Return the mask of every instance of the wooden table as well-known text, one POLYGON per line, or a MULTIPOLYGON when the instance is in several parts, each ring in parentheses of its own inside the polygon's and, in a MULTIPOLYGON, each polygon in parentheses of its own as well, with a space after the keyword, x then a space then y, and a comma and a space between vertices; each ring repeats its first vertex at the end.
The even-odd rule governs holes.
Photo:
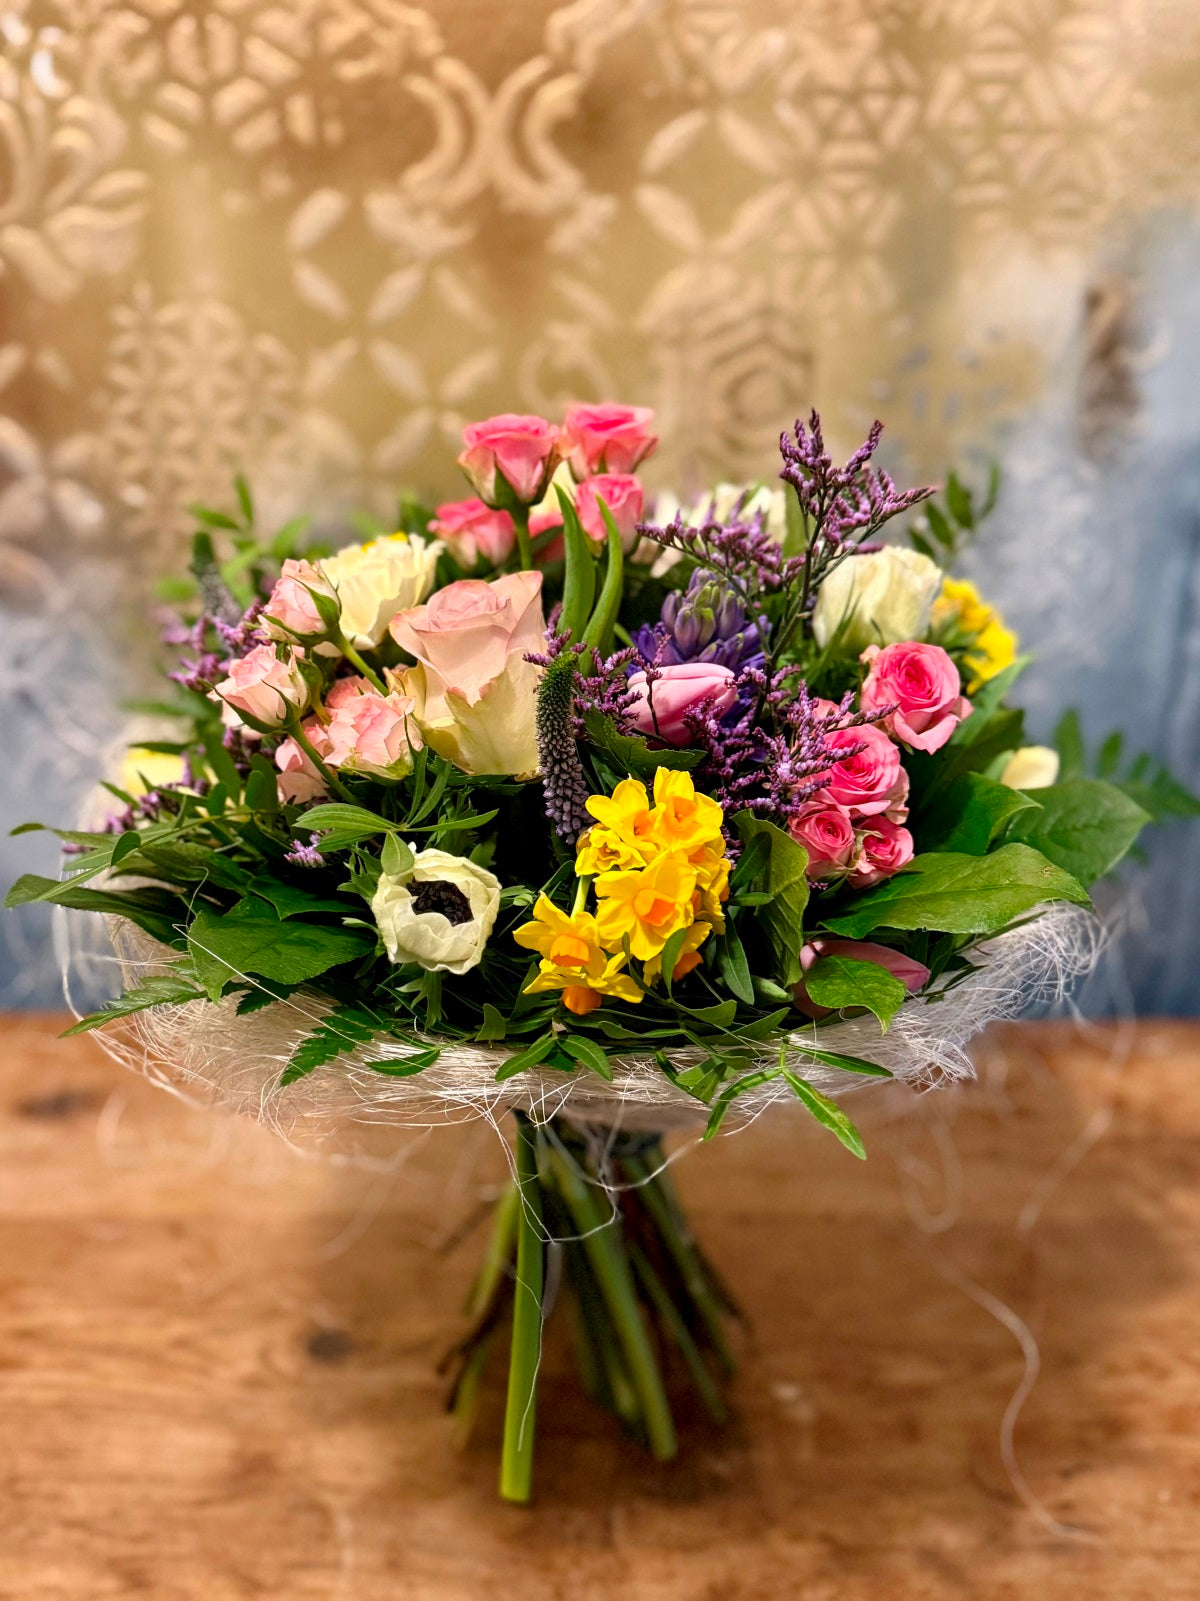
POLYGON ((57 1019, 2 1018, 0 1081, 0 1596, 18 1601, 271 1599, 281 1601, 593 1601, 890 1601, 1196 1598, 1200 1587, 1200 1028, 1165 1024, 1122 1030, 1011 1029, 984 1048, 979 1087, 924 1099, 901 1114, 877 1101, 862 1120, 873 1158, 864 1166, 788 1117, 694 1152, 676 1169, 701 1233, 754 1314, 733 1424, 717 1436, 688 1425, 680 1464, 654 1469, 576 1394, 552 1349, 544 1388, 535 1507, 514 1509, 494 1499, 495 1437, 453 1450, 434 1363, 455 1332, 478 1241, 446 1246, 500 1169, 491 1131, 447 1132, 417 1147, 399 1175, 364 1174, 297 1157, 256 1127, 197 1111, 123 1073, 88 1040, 56 1041, 57 1019), (1025 1370, 1020 1340, 1036 1340, 1043 1370, 1015 1429, 1025 1503, 1001 1463, 1001 1421, 1025 1370))

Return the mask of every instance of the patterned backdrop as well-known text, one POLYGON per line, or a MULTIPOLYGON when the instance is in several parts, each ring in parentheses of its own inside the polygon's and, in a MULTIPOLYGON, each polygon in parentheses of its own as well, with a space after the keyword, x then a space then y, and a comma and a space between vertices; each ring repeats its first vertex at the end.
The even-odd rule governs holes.
MULTIPOLYGON (((268 518, 386 510, 403 480, 433 493, 452 489, 447 450, 465 419, 505 408, 555 411, 570 397, 623 397, 657 406, 665 438, 650 483, 689 489, 706 477, 769 473, 779 425, 816 399, 839 443, 853 444, 876 412, 888 419, 892 465, 922 475, 999 456, 1008 478, 993 540, 976 559, 1044 650, 1033 709, 1074 673, 1086 702, 1118 636, 1140 656, 1147 606, 1160 594, 1183 648, 1195 536, 1196 399, 1186 380, 1200 347, 1195 282, 1200 275, 1200 7, 1191 0, 437 0, 6 0, 0 11, 0 572, 6 636, 0 727, 22 760, 5 765, 5 818, 70 803, 106 734, 106 700, 134 676, 99 638, 139 580, 180 561, 189 501, 225 499, 233 469, 246 468, 268 518), (1127 522, 1114 522, 1123 492, 1138 530, 1133 584, 1127 522)), ((46 994, 41 923, 8 921, 18 958, 6 992, 18 999, 46 994)), ((1168 695, 1163 658, 1149 736, 1189 758, 1196 726, 1168 695)), ((1109 686, 1114 718, 1149 727, 1124 671, 1109 686)))

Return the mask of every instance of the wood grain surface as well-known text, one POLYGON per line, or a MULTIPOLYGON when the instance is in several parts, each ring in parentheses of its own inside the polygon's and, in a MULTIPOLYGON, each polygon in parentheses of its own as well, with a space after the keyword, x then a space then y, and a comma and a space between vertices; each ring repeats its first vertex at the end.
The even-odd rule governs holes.
POLYGON ((1080 1033, 1064 1026, 1007 1030, 982 1050, 980 1085, 898 1107, 860 1102, 871 1158, 865 1166, 788 1116, 691 1153, 675 1168, 700 1232, 752 1313, 732 1424, 718 1435, 685 1420, 682 1460, 656 1469, 577 1394, 555 1341, 546 1353, 535 1506, 508 1508, 493 1495, 500 1383, 493 1384, 480 1440, 455 1451, 434 1366, 455 1333, 480 1239, 466 1230, 502 1169, 490 1130, 440 1132, 405 1149, 398 1169, 369 1174, 295 1156, 256 1127, 197 1110, 124 1074, 88 1040, 56 1041, 57 1018, 0 1018, 0 1596, 13 1601, 241 1601, 494 1601, 659 1601, 1009 1601, 1161 1601, 1200 1593, 1200 1028, 1166 1024, 1080 1033), (1026 1370, 1022 1339, 1042 1368, 1014 1432, 1025 1500, 1001 1463, 1002 1418, 1026 1370))

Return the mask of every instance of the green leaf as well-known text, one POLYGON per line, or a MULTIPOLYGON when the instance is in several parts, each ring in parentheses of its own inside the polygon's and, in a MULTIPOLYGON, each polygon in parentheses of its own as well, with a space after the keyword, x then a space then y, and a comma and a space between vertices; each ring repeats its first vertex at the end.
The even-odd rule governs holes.
POLYGON ((583 1036, 567 1033, 560 1037, 559 1043, 562 1049, 574 1060, 589 1068, 604 1080, 611 1082, 613 1078, 613 1070, 607 1054, 599 1044, 583 1036))
POLYGON ((982 856, 1018 814, 1038 807, 1039 800, 976 773, 961 774, 936 794, 920 815, 915 829, 924 850, 982 856))
POLYGON ((778 1069, 752 1071, 726 1087, 715 1101, 703 1134, 701 1140, 706 1141, 715 1136, 733 1103, 739 1096, 772 1080, 778 1076, 778 1069))
POLYGON ((747 1005, 753 1005, 755 997, 752 979, 744 949, 732 919, 727 917, 725 932, 717 940, 717 958, 718 970, 725 985, 736 998, 747 1005))
POLYGON ((948 507, 956 522, 964 529, 971 530, 976 526, 971 493, 961 482, 955 473, 949 472, 946 483, 945 494, 948 507))
POLYGON ((500 1067, 495 1076, 497 1082, 501 1082, 543 1061, 556 1044, 555 1035, 547 1033, 507 1059, 500 1067))
POLYGON ((337 966, 370 953, 376 941, 365 929, 326 926, 297 920, 281 922, 256 901, 244 901, 224 916, 206 908, 199 912, 188 931, 188 943, 200 980, 211 999, 216 1000, 230 981, 250 974, 289 985, 304 983, 337 966))
MULTIPOLYGON (((955 535, 947 519, 933 500, 924 503, 923 514, 933 537, 948 551, 953 551, 955 543, 955 535)), ((926 554, 933 555, 927 544, 926 554)))
POLYGON ((588 743, 604 756, 620 773, 644 779, 651 778, 659 767, 674 770, 687 770, 696 766, 703 758, 701 750, 673 749, 652 750, 645 739, 638 735, 625 735, 618 733, 612 719, 592 708, 583 712, 584 729, 588 743))
POLYGON ((104 1025, 114 1019, 165 1004, 179 1004, 204 999, 204 992, 198 987, 193 979, 182 974, 168 972, 149 975, 138 984, 110 1002, 102 1010, 81 1019, 65 1031, 63 1037, 80 1034, 104 1025))
POLYGON ((1032 847, 1087 886, 1107 874, 1131 848, 1143 828, 1152 817, 1116 786, 1099 779, 1076 777, 1036 791, 1039 810, 1015 818, 1006 838, 1032 847))
POLYGON ((390 876, 399 878, 412 871, 415 860, 414 853, 404 841, 395 833, 390 833, 386 838, 381 855, 381 864, 382 872, 390 876))
POLYGON ((885 1032, 891 1019, 905 1000, 907 991, 903 983, 878 963, 854 959, 841 955, 827 955, 819 958, 804 976, 804 985, 808 996, 816 1005, 837 1011, 850 1007, 864 1007, 876 1016, 885 1032))
POLYGON ((141 837, 136 829, 130 829, 121 834, 113 848, 111 856, 111 864, 114 868, 126 857, 139 848, 141 841, 141 837))
POLYGON ((259 765, 257 757, 246 780, 245 793, 246 804, 250 810, 259 812, 272 813, 279 810, 278 786, 276 774, 259 765))
POLYGON ((483 1021, 475 1035, 477 1041, 483 1043, 498 1042, 506 1037, 508 1026, 503 1014, 492 1004, 485 1002, 483 1006, 483 1021))
POLYGON ((1072 707, 1064 713, 1054 732, 1053 741, 1060 758, 1060 778, 1067 779, 1082 774, 1085 768, 1086 756, 1079 715, 1072 707))
POLYGON ((374 1061, 363 1064, 365 1068, 380 1074, 393 1077, 408 1077, 423 1071, 437 1061, 441 1053, 440 1047, 427 1046, 414 1051, 407 1056, 374 1061))
POLYGON ((361 1008, 348 1005, 337 1005, 294 1047, 279 1082, 285 1087, 373 1038, 382 1026, 372 1014, 361 1008))
POLYGON ((887 1068, 863 1058, 823 1049, 805 1043, 795 1044, 796 1048, 820 1062, 847 1072, 878 1078, 892 1078, 892 1073, 887 1068))
POLYGON ((775 958, 775 976, 786 989, 796 985, 801 975, 799 957, 802 941, 803 918, 809 895, 806 873, 808 854, 791 836, 768 821, 743 812, 734 819, 741 840, 748 846, 756 839, 766 838, 769 849, 768 859, 758 881, 773 898, 768 905, 754 910, 754 921, 766 937, 775 958))
POLYGON ((9 907, 41 902, 59 905, 69 908, 125 917, 163 944, 175 946, 180 942, 180 929, 186 920, 187 910, 181 899, 167 890, 151 887, 106 891, 92 889, 74 879, 62 881, 25 874, 9 891, 4 904, 9 907))
POLYGON ((817 1090, 806 1081, 785 1068, 783 1075, 795 1095, 817 1121, 834 1133, 841 1143, 859 1159, 865 1159, 866 1153, 861 1137, 851 1120, 834 1101, 817 1090))
POLYGON ((868 892, 824 922, 832 931, 853 938, 862 938, 877 928, 926 929, 956 933, 992 933, 1041 903, 1063 900, 1082 905, 1090 904, 1086 891, 1071 875, 1025 844, 1011 842, 984 858, 954 853, 933 853, 915 857, 906 870, 868 892))
POLYGON ((1005 668, 995 674, 976 690, 971 697, 972 713, 957 725, 949 743, 954 746, 973 745, 987 733, 993 736, 995 731, 988 727, 1001 711, 1004 698, 1015 682, 1028 666, 1032 659, 1028 654, 1017 658, 1005 668))
POLYGON ((679 959, 687 933, 686 927, 678 930, 667 939, 660 955, 662 979, 668 996, 672 994, 674 968, 679 959))
POLYGON ((246 884, 246 890, 271 905, 281 921, 295 916, 328 914, 345 915, 350 909, 343 901, 315 896, 296 885, 283 882, 268 875, 259 875, 246 884))
POLYGON ((1098 753, 1096 771, 1100 778, 1110 778, 1117 770, 1120 764, 1124 741, 1124 735, 1119 729, 1109 734, 1103 742, 1098 753))
POLYGON ((297 825, 315 832, 328 833, 329 837, 322 841, 322 845, 332 849, 393 830, 395 825, 362 807, 343 803, 329 803, 310 808, 298 818, 297 825))

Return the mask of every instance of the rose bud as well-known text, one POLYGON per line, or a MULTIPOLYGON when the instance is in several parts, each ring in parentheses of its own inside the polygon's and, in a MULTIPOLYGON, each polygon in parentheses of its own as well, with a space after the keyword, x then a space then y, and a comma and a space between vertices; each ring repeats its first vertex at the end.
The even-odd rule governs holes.
POLYGON ((653 409, 615 404, 577 404, 567 408, 562 431, 561 453, 569 462, 575 478, 581 481, 594 474, 629 474, 657 448, 658 438, 651 430, 654 414, 653 409))
POLYGON ((590 538, 600 544, 607 540, 607 529, 599 502, 603 500, 619 531, 623 550, 627 555, 638 542, 636 525, 642 519, 644 498, 642 486, 637 477, 629 474, 600 474, 583 481, 576 491, 575 502, 581 524, 590 538))
POLYGON ((500 414, 482 422, 468 425, 463 431, 464 449, 457 459, 481 498, 490 506, 503 505, 506 490, 518 504, 529 505, 540 499, 558 460, 558 430, 544 419, 532 415, 500 414))
POLYGON ((481 559, 495 567, 502 565, 512 552, 516 538, 513 520, 507 511, 489 507, 477 497, 439 505, 428 529, 443 541, 457 561, 466 569, 474 568, 481 559))
POLYGON ((869 671, 861 692, 862 709, 873 712, 893 705, 896 709, 883 723, 893 736, 912 748, 931 753, 945 745, 958 725, 973 709, 961 692, 960 674, 952 659, 942 647, 910 640, 885 647, 869 646, 860 659, 869 663, 869 671))

